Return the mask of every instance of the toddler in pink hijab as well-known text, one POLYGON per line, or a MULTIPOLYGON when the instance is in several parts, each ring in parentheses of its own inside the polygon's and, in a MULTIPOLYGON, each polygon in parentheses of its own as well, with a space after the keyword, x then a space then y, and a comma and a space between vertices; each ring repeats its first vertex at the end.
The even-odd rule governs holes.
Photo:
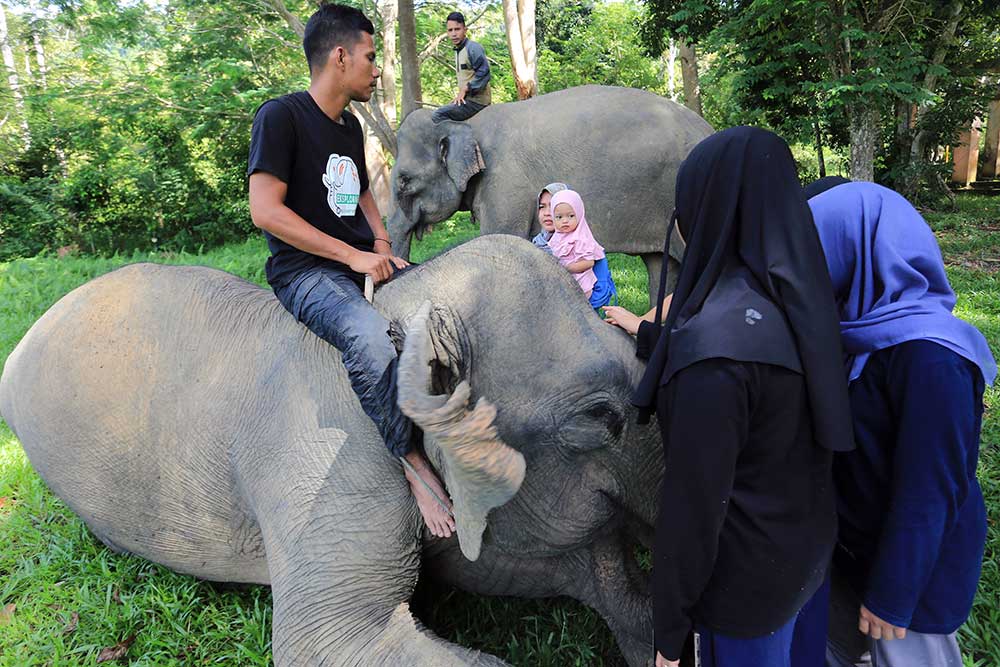
POLYGON ((594 262, 605 257, 604 249, 594 238, 585 218, 584 205, 580 196, 576 191, 566 189, 553 195, 550 204, 553 218, 554 232, 549 242, 553 254, 564 267, 571 272, 583 291, 589 299, 597 279, 593 270, 594 262))

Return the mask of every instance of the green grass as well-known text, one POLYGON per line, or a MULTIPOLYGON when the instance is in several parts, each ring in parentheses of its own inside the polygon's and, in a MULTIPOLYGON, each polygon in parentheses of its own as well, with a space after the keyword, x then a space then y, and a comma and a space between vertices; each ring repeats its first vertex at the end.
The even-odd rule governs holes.
MULTIPOLYGON (((950 283, 959 297, 955 313, 978 327, 988 340, 995 357, 1000 358, 1000 198, 968 195, 958 197, 956 211, 944 213, 925 212, 925 216, 938 237, 945 259, 950 283)), ((978 476, 987 505, 988 517, 988 534, 981 578, 972 614, 969 620, 959 631, 960 641, 965 651, 965 664, 989 667, 1000 665, 1000 414, 1000 391, 995 387, 987 389, 985 399, 987 407, 983 425, 978 476)))
MULTIPOLYGON (((0 609, 14 604, 13 614, 0 613, 0 667, 95 665, 101 650, 135 636, 127 655, 131 665, 269 665, 271 601, 267 587, 215 585, 179 575, 137 557, 115 555, 90 535, 85 526, 46 487, 32 469, 12 432, 0 421, 0 609)), ((419 616, 442 637, 498 655, 516 666, 624 665, 605 623, 592 612, 573 601, 482 598, 457 591, 439 590, 423 581, 413 602, 419 616)), ((148 261, 215 266, 264 285, 263 266, 268 252, 262 240, 256 238, 199 255, 146 253, 111 258, 43 257, 0 265, 0 361, 4 360, 33 322, 61 296, 88 280, 129 262, 148 261)), ((960 295, 957 313, 983 330, 995 353, 1000 352, 1000 266, 984 260, 1000 253, 1000 198, 960 197, 957 212, 927 215, 943 247, 953 286, 960 295)), ((1000 666, 1000 442, 997 391, 988 390, 979 474, 989 512, 989 535, 982 579, 972 617, 960 632, 967 665, 1000 666)), ((642 313, 648 304, 645 270, 639 259, 615 254, 609 259, 624 306, 642 313)), ((465 214, 443 223, 412 248, 414 261, 423 261, 478 233, 465 214)))

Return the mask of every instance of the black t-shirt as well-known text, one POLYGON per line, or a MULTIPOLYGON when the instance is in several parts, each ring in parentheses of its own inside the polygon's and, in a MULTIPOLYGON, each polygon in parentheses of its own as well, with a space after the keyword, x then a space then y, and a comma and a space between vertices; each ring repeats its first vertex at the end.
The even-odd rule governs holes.
MULTIPOLYGON (((268 101, 258 109, 253 124, 248 169, 248 176, 260 170, 273 175, 288 185, 285 205, 317 229, 354 247, 369 252, 373 251, 374 239, 372 231, 358 204, 359 196, 369 188, 364 149, 364 136, 358 119, 346 110, 342 114, 343 124, 335 122, 322 111, 307 91, 302 91, 268 101)), ((274 287, 289 284, 301 271, 318 266, 327 266, 353 274, 346 265, 299 250, 264 231, 271 253, 266 266, 267 281, 274 287)))

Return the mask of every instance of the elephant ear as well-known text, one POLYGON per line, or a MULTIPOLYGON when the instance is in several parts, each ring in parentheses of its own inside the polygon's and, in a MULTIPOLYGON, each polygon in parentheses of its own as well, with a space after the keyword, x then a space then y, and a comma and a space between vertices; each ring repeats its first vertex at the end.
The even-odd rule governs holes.
POLYGON ((425 302, 410 322, 398 368, 398 400, 402 411, 424 431, 426 451, 434 466, 441 472, 452 499, 457 534, 462 552, 472 562, 478 558, 489 511, 506 503, 516 494, 524 479, 525 463, 523 456, 500 440, 494 426, 496 410, 487 400, 481 398, 471 409, 469 405, 471 390, 467 381, 462 380, 451 394, 432 394, 432 362, 455 370, 463 365, 458 357, 462 346, 454 334, 457 316, 444 308, 432 313, 431 302, 425 302))
POLYGON ((460 192, 465 192, 469 180, 485 168, 485 163, 471 127, 468 123, 453 121, 442 122, 447 132, 439 142, 440 159, 449 176, 460 192))

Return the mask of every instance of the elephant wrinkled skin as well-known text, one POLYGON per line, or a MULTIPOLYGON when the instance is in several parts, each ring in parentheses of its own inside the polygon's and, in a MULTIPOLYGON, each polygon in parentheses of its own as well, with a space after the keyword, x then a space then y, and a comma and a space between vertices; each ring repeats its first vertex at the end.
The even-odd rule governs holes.
MULTIPOLYGON (((535 203, 538 192, 547 183, 564 180, 580 193, 586 205, 586 216, 596 238, 607 251, 641 255, 649 274, 649 293, 654 299, 658 288, 664 238, 674 202, 674 183, 679 165, 697 143, 712 133, 712 127, 694 112, 668 99, 640 90, 589 85, 558 91, 520 102, 491 105, 467 121, 432 123, 430 110, 418 110, 408 115, 398 131, 398 154, 392 173, 393 211, 387 225, 396 254, 408 258, 411 237, 460 210, 471 210, 483 234, 502 233, 528 238, 538 231, 535 203)), ((680 261, 684 245, 676 238, 671 239, 671 257, 680 261)))
POLYGON ((459 535, 442 541, 425 532, 398 461, 392 459, 352 391, 338 351, 309 332, 281 307, 271 292, 214 269, 141 264, 125 267, 85 284, 59 301, 31 328, 8 359, 0 383, 0 413, 17 434, 35 470, 103 542, 117 550, 135 553, 180 572, 211 580, 270 584, 274 592, 273 651, 275 665, 502 665, 499 659, 437 639, 410 614, 408 603, 421 568, 459 587, 489 595, 572 596, 603 614, 631 665, 644 665, 650 656, 650 604, 630 556, 638 534, 653 524, 662 457, 655 426, 636 426, 628 395, 642 372, 629 336, 599 320, 568 273, 526 241, 499 235, 478 238, 404 274, 378 291, 375 301, 403 350, 399 368, 400 404, 424 431, 424 446, 454 498, 459 535))

